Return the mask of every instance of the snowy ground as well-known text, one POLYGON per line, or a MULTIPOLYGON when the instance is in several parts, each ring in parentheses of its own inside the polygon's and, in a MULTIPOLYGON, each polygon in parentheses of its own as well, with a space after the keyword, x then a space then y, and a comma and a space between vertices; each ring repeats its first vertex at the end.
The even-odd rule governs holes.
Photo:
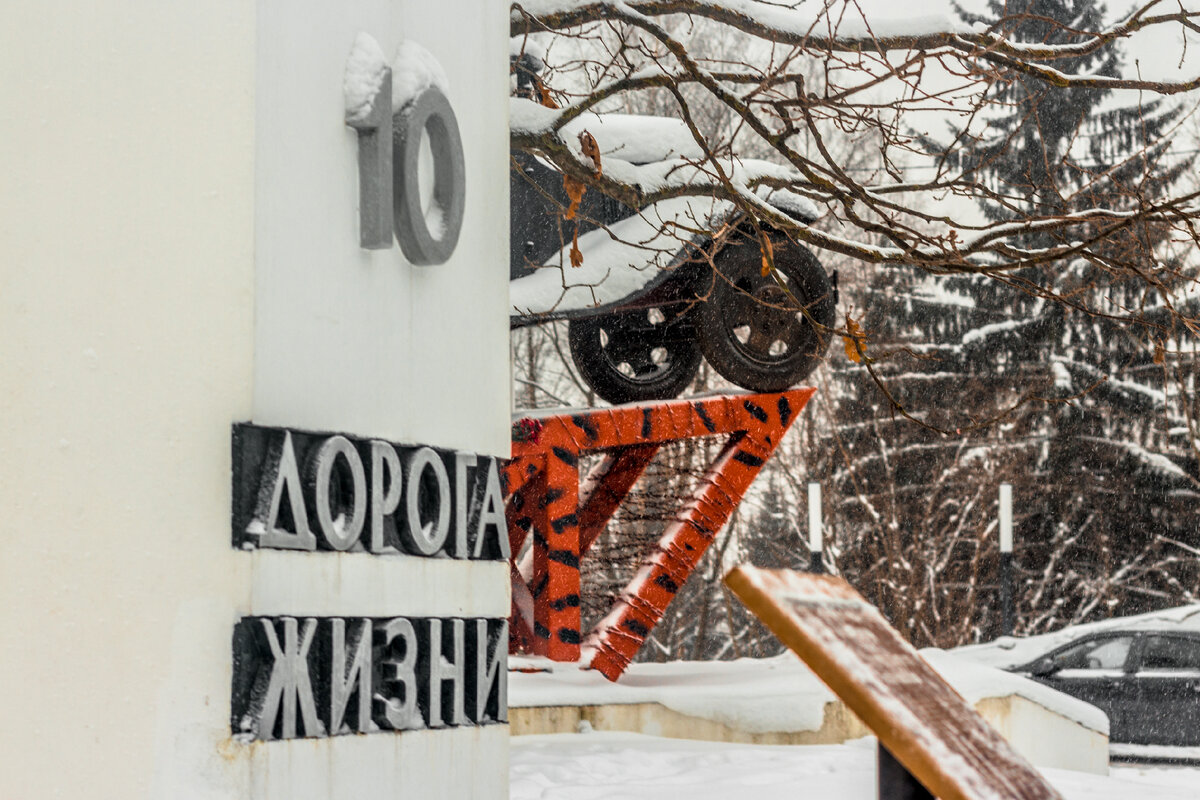
MULTIPOLYGON (((592 732, 511 738, 511 800, 695 800, 875 800, 875 743, 873 739, 828 746, 766 746, 662 738, 631 733, 592 732)), ((832 696, 790 653, 775 659, 699 664, 635 664, 617 685, 576 667, 514 659, 517 666, 549 670, 539 674, 512 673, 511 706, 655 701, 691 715, 724 721, 751 729, 804 730, 819 727, 821 705, 832 696)), ((985 675, 966 668, 970 661, 994 666, 1025 662, 1070 639, 1110 627, 1200 627, 1200 605, 1085 625, 1046 635, 958 649, 951 654, 930 650, 923 653, 952 684, 969 697, 1012 694, 1015 676, 984 668, 985 675)), ((1200 766, 1117 764, 1108 776, 1052 769, 1042 771, 1067 800, 1200 800, 1200 766)), ((1200 748, 1140 748, 1143 757, 1200 756, 1200 748)), ((1139 748, 1117 745, 1112 749, 1137 757, 1139 748)), ((1059 708, 1058 713, 1077 718, 1070 708, 1059 708)), ((1063 696, 1062 703, 1079 703, 1063 696)))
MULTIPOLYGON (((770 800, 875 800, 875 740, 865 740, 837 746, 773 746, 732 744, 660 738, 629 733, 589 733, 514 737, 511 741, 510 800, 770 800)), ((1128 767, 1116 767, 1109 777, 1059 770, 1043 771, 1067 800, 1197 800, 1200 796, 1200 768, 1128 767)))

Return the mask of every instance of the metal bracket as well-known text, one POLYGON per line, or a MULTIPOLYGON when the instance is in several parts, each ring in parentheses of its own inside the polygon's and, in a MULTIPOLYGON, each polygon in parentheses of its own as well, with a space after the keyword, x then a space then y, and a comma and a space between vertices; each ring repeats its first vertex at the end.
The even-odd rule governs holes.
POLYGON ((703 555, 815 390, 806 388, 776 394, 736 395, 625 406, 520 420, 514 426, 513 458, 504 472, 511 554, 510 571, 513 598, 510 651, 542 655, 556 661, 579 661, 585 649, 591 657, 591 666, 613 681, 621 675, 703 555), (680 511, 609 612, 585 638, 581 635, 581 595, 580 562, 660 447, 668 442, 723 435, 728 439, 690 498, 680 498, 680 511), (579 455, 604 450, 604 458, 580 483, 579 455), (523 560, 518 557, 530 533, 533 537, 531 549, 523 560))

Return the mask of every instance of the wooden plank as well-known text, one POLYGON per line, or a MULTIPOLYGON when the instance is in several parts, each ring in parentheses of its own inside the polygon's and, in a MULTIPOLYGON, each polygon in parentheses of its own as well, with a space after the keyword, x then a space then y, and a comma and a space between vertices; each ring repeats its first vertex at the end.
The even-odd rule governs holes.
POLYGON ((947 800, 1062 800, 1057 791, 1020 755, 888 624, 881 614, 841 578, 740 566, 726 576, 726 584, 790 649, 794 651, 877 736, 881 744, 936 797, 947 800))

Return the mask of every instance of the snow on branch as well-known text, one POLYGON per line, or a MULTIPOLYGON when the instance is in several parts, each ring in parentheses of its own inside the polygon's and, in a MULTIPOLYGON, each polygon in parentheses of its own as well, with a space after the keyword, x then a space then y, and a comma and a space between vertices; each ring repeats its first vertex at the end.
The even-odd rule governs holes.
POLYGON ((1136 477, 1163 490, 1186 490, 1200 497, 1200 483, 1184 469, 1167 457, 1150 451, 1132 442, 1115 440, 1097 437, 1084 437, 1080 439, 1100 452, 1105 452, 1118 459, 1119 465, 1125 467, 1136 477))
POLYGON ((1141 30, 1171 25, 1200 31, 1200 12, 1179 6, 1164 13, 1150 13, 1166 4, 1161 0, 1151 0, 1114 25, 1086 33, 1069 43, 1021 42, 1011 40, 994 27, 970 26, 945 14, 913 14, 888 18, 868 18, 855 2, 828 3, 815 15, 806 3, 792 7, 758 0, 526 0, 513 4, 509 34, 516 36, 542 30, 561 30, 599 21, 636 15, 650 18, 680 13, 712 20, 768 42, 834 52, 938 51, 950 48, 965 56, 1004 66, 1039 78, 1060 87, 1127 88, 1173 95, 1200 87, 1200 78, 1177 82, 1117 78, 1099 74, 1071 75, 1040 63, 1090 55, 1141 30))
MULTIPOLYGON (((568 304, 585 289, 592 303, 613 294, 599 286, 616 272, 587 268, 587 259, 621 268, 651 241, 656 252, 671 253, 670 239, 702 261, 735 226, 765 242, 783 237, 799 243, 844 275, 923 272, 932 278, 961 275, 1033 296, 1046 310, 1014 322, 959 297, 962 320, 947 334, 975 366, 1004 350, 1031 349, 1070 312, 1138 328, 1143 341, 1157 337, 1160 348, 1200 331, 1200 305, 1175 300, 1200 270, 1200 183, 1191 179, 1190 107, 1167 97, 1200 90, 1198 81, 1143 80, 1121 49, 1133 33, 1155 27, 1200 33, 1200 12, 1151 0, 1119 19, 1106 21, 1098 2, 1062 21, 1007 12, 995 20, 925 13, 889 20, 870 17, 852 0, 791 5, 755 0, 524 0, 511 5, 514 66, 510 146, 559 171, 566 182, 612 198, 640 215, 636 240, 616 244, 625 228, 609 227, 586 242, 584 266, 574 278, 562 267, 542 280, 568 304), (607 142, 618 129, 623 142, 607 142)), ((1128 404, 1158 409, 1160 404, 1114 382, 1098 390, 1128 404)), ((1085 377, 1064 362, 1053 369, 1062 384, 1085 377)))
MULTIPOLYGON (((1054 363, 1062 366, 1073 378, 1078 378, 1078 391, 1088 390, 1089 396, 1134 413, 1153 414, 1161 414, 1167 410, 1166 396, 1164 392, 1134 381, 1120 379, 1105 375, 1096 368, 1088 364, 1066 359, 1056 359, 1054 363)), ((1073 381, 1071 388, 1076 387, 1073 381)))
MULTIPOLYGON (((604 56, 594 67, 605 79, 569 92, 574 99, 558 108, 516 97, 511 107, 512 147, 545 156, 567 175, 633 207, 691 194, 714 193, 756 217, 743 189, 763 183, 791 191, 832 210, 858 236, 845 236, 783 218, 767 220, 809 245, 872 263, 916 264, 934 273, 987 272, 1051 263, 1088 253, 1093 245, 1144 223, 1186 226, 1200 214, 1200 195, 1194 193, 1157 200, 1131 185, 1128 207, 1084 207, 980 224, 931 212, 912 198, 933 193, 973 198, 1002 210, 1014 203, 1011 189, 988 186, 969 168, 953 168, 953 158, 939 162, 932 180, 876 182, 847 171, 830 145, 835 133, 869 142, 879 151, 882 172, 889 172, 891 153, 914 153, 928 146, 904 132, 901 114, 937 110, 983 115, 990 109, 987 86, 1009 79, 1017 57, 1033 58, 1025 64, 1050 90, 1064 86, 1061 71, 1033 61, 1055 57, 1056 51, 999 38, 997 32, 969 33, 962 21, 907 18, 901 23, 871 24, 854 5, 845 5, 835 19, 832 6, 817 20, 803 7, 793 9, 752 0, 675 0, 671 2, 547 2, 514 4, 513 31, 561 31, 590 22, 622 25, 641 36, 636 46, 641 58, 604 56), (689 89, 701 89, 736 121, 741 137, 758 141, 756 149, 792 169, 742 168, 740 181, 727 174, 723 161, 737 161, 689 123, 703 152, 692 170, 665 163, 657 176, 646 168, 597 170, 568 133, 597 108, 644 91, 661 90, 676 101, 678 114, 686 117, 697 96, 689 89), (714 62, 668 28, 664 16, 688 13, 773 42, 796 45, 794 53, 776 64, 714 62), (963 79, 955 96, 923 89, 921 77, 936 64, 963 79), (826 57, 821 81, 797 66, 804 57, 826 57), (896 65, 886 54, 894 45, 915 52, 896 65), (898 95, 894 101, 879 98, 885 83, 898 95), (867 39, 878 46, 864 50, 867 39)), ((1162 18, 1142 14, 1086 39, 1094 43, 1162 18)), ((1118 79, 1090 74, 1074 76, 1092 87, 1118 79)), ((1089 48, 1070 45, 1075 56, 1089 48)))
POLYGON ((1040 309, 1028 317, 992 323, 970 331, 963 335, 962 342, 965 352, 980 351, 985 351, 990 347, 995 347, 998 340, 1018 341, 1029 334, 1031 328, 1047 325, 1047 317, 1041 316, 1040 309))

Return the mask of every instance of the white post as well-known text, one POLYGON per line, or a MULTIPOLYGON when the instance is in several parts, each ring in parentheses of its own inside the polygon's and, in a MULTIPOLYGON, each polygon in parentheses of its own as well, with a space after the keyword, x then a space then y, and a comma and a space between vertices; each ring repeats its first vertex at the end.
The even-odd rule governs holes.
POLYGON ((811 571, 817 573, 824 573, 821 492, 820 483, 810 482, 808 486, 808 505, 809 545, 811 560, 811 571))
POLYGON ((1012 504, 1012 485, 1007 483, 1001 483, 999 489, 999 524, 1000 552, 1005 553, 1012 553, 1013 547, 1012 504))
POLYGON ((1001 483, 999 489, 999 494, 1000 584, 1002 624, 1002 633, 1007 636, 1011 636, 1014 630, 1015 616, 1013 589, 1013 553, 1012 486, 1007 483, 1001 483))

